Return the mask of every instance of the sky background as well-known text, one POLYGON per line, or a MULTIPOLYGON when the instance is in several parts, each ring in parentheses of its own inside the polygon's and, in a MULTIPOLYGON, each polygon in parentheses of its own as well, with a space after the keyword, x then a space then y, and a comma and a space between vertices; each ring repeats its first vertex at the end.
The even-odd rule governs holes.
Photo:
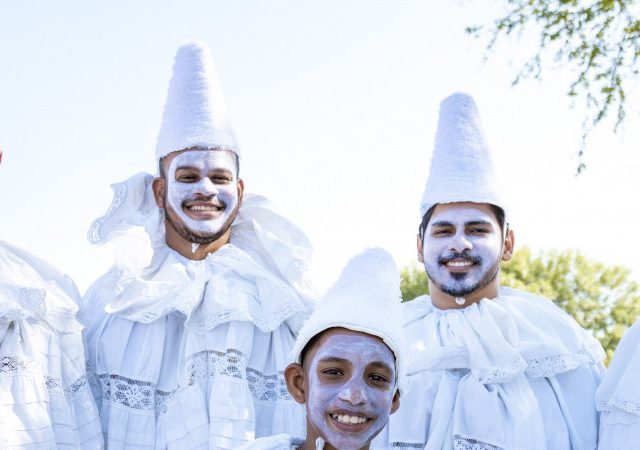
POLYGON ((516 246, 527 245, 535 250, 576 248, 595 260, 630 267, 636 279, 640 273, 640 208, 637 203, 640 190, 640 130, 637 111, 631 110, 625 127, 615 136, 608 123, 593 132, 586 149, 587 172, 575 178, 583 111, 565 95, 572 73, 562 68, 544 71, 542 80, 510 86, 520 64, 535 46, 535 34, 500 44, 486 61, 486 40, 465 35, 465 26, 485 23, 500 13, 502 2, 490 0, 465 1, 281 0, 90 1, 20 2, 0 0, 0 146, 5 151, 0 170, 0 239, 32 252, 71 275, 82 292, 113 263, 113 249, 89 245, 85 235, 92 221, 106 211, 113 197, 109 186, 141 171, 156 173, 154 151, 175 51, 183 43, 199 39, 210 47, 243 154, 242 173, 247 191, 264 194, 307 233, 315 247, 313 275, 321 292, 335 280, 347 259, 369 245, 387 248, 401 267, 415 260, 415 236, 419 218, 418 208, 429 167, 440 100, 456 91, 466 91, 475 97, 488 139, 508 187, 510 221, 516 232, 516 246))

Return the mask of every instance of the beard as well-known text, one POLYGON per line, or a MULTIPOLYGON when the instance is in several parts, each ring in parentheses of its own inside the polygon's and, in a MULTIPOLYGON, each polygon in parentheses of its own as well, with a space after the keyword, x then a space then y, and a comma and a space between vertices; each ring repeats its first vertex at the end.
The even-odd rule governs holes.
POLYGON ((173 230, 184 239, 190 242, 198 244, 208 244, 214 242, 224 235, 229 229, 235 220, 239 211, 240 203, 238 202, 229 216, 217 231, 210 233, 197 231, 189 228, 180 218, 166 200, 165 203, 164 213, 166 222, 170 225, 173 230))
MULTIPOLYGON (((451 282, 442 279, 440 283, 436 278, 435 273, 431 272, 425 263, 425 268, 428 278, 443 292, 454 297, 465 297, 472 293, 485 287, 493 281, 497 276, 500 270, 501 257, 498 257, 480 277, 477 281, 473 281, 465 282, 465 279, 469 277, 469 273, 454 273, 448 274, 455 280, 451 282)), ((448 260, 461 257, 471 261, 477 264, 482 264, 482 258, 478 257, 472 257, 463 253, 449 256, 445 258, 438 258, 437 267, 442 267, 448 260)))

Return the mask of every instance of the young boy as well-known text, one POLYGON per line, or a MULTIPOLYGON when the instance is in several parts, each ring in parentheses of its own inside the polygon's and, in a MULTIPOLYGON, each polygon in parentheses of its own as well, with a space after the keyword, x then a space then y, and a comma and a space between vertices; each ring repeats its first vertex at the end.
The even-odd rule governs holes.
POLYGON ((306 406, 307 430, 305 440, 283 434, 255 440, 241 448, 248 450, 283 450, 296 449, 353 450, 368 449, 372 440, 386 425, 390 415, 398 409, 400 400, 400 385, 403 376, 402 331, 399 307, 400 303, 399 278, 395 264, 389 254, 381 249, 369 249, 350 260, 336 283, 327 293, 300 332, 292 353, 295 362, 286 367, 285 376, 288 391, 296 401, 306 406))

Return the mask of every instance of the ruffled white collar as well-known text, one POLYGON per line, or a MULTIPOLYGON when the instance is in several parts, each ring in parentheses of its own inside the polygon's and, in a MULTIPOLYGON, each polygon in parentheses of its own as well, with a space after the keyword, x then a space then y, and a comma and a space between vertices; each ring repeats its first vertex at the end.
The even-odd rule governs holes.
POLYGON ((602 361, 605 355, 600 343, 588 332, 580 327, 571 317, 547 299, 511 288, 501 288, 500 296, 492 300, 485 299, 462 309, 441 310, 433 306, 429 297, 423 296, 405 305, 405 325, 422 319, 420 332, 422 339, 416 344, 409 362, 409 372, 414 373, 426 370, 453 369, 469 369, 473 377, 484 384, 508 382, 521 373, 534 377, 546 377, 571 370, 584 364, 602 361))
POLYGON ((187 325, 203 334, 221 323, 232 321, 251 321, 262 331, 273 331, 285 320, 294 331, 298 330, 312 309, 314 292, 307 274, 312 247, 302 232, 282 216, 278 214, 264 197, 247 194, 232 229, 231 242, 201 261, 194 261, 184 257, 162 244, 157 244, 151 264, 138 274, 120 282, 124 289, 104 307, 106 311, 139 322, 148 323, 177 310, 187 317, 187 325))

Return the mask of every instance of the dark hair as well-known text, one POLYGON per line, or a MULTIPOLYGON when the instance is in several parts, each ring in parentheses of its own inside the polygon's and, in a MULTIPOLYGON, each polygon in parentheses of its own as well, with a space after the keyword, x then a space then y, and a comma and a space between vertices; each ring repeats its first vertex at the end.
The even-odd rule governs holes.
MULTIPOLYGON (((209 150, 228 151, 232 153, 235 157, 236 169, 236 178, 239 178, 240 166, 240 162, 238 154, 234 150, 223 148, 214 148, 192 147, 194 148, 183 149, 186 150, 209 150)), ((166 155, 159 159, 158 164, 158 171, 160 178, 165 178, 166 174, 164 166, 164 160, 168 157, 172 152, 166 155)))
MULTIPOLYGON (((440 204, 435 204, 429 208, 424 215, 420 224, 418 232, 421 240, 425 239, 424 238, 424 234, 426 230, 428 224, 436 208, 440 204)), ((504 210, 500 207, 496 205, 488 203, 488 205, 494 214, 497 221, 500 227, 502 233, 504 233, 505 225, 506 218, 504 210)))
POLYGON ((300 365, 304 366, 304 361, 307 355, 315 346, 318 342, 320 338, 328 329, 325 329, 313 336, 307 343, 303 348, 300 354, 300 365))

